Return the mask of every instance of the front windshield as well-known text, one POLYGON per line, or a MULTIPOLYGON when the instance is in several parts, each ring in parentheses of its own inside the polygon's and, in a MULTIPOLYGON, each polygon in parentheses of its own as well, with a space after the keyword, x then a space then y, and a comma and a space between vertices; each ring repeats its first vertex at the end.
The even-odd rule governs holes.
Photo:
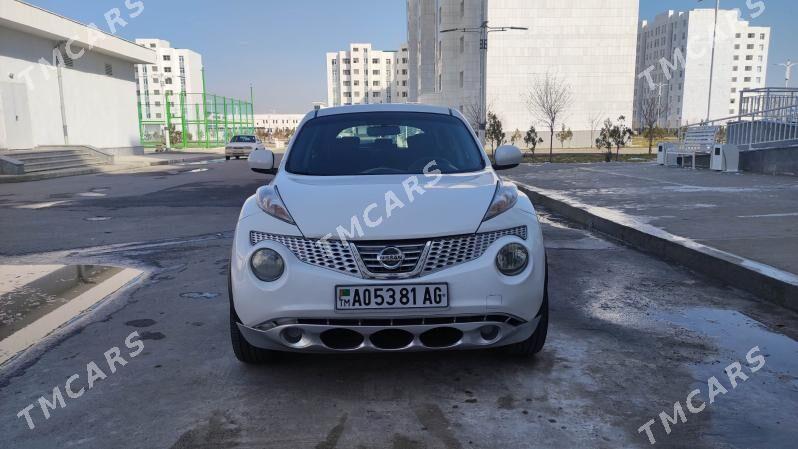
POLYGON ((242 135, 237 135, 232 138, 231 142, 250 143, 254 143, 256 142, 256 138, 254 136, 242 135))
POLYGON ((324 176, 393 174, 421 174, 426 166, 434 161, 434 168, 444 173, 457 173, 478 171, 484 168, 485 164, 478 146, 465 124, 455 117, 449 115, 411 112, 373 112, 340 114, 313 119, 303 126, 290 151, 286 167, 287 172, 298 174, 324 176))

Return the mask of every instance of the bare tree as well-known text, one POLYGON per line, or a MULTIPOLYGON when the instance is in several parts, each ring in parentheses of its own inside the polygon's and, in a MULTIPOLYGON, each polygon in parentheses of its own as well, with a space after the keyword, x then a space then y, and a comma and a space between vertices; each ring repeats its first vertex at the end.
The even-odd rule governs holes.
POLYGON ((648 153, 651 154, 653 143, 656 133, 657 124, 660 112, 658 97, 651 95, 641 101, 640 116, 644 132, 644 134, 648 140, 648 153))
MULTIPOLYGON (((492 108, 489 103, 484 111, 479 101, 476 100, 464 106, 463 114, 480 137, 481 138, 486 139, 486 129, 479 130, 480 124, 483 120, 487 120, 487 116, 492 112, 492 108)), ((487 126, 486 122, 485 126, 487 126)))
POLYGON ((597 111, 589 113, 587 118, 589 126, 590 132, 590 141, 591 145, 593 144, 595 131, 598 129, 602 122, 602 118, 604 115, 602 111, 597 111))
POLYGON ((556 75, 549 73, 536 81, 528 95, 527 106, 531 114, 548 128, 550 133, 550 148, 549 161, 551 162, 553 158, 553 144, 555 128, 564 114, 572 104, 573 100, 573 95, 570 85, 556 75))

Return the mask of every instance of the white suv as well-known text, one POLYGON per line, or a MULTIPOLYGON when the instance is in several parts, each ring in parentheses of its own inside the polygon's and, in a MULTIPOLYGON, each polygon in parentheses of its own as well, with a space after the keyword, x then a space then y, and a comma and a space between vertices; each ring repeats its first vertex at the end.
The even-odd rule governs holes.
POLYGON ((507 347, 512 354, 534 354, 542 349, 548 328, 547 267, 541 232, 534 208, 528 198, 496 175, 495 170, 519 165, 522 153, 513 146, 498 147, 493 167, 466 119, 456 110, 422 105, 383 104, 329 108, 311 112, 303 119, 277 170, 271 150, 256 150, 250 155, 249 166, 256 172, 276 174, 273 180, 244 202, 235 233, 229 281, 231 336, 235 356, 243 362, 263 362, 279 351, 322 352, 397 351, 507 347))

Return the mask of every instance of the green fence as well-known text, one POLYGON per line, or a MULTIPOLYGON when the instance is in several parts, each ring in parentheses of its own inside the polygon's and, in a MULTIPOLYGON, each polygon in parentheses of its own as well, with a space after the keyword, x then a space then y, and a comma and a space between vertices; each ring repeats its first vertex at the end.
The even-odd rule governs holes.
POLYGON ((142 144, 146 147, 166 146, 179 149, 188 148, 206 148, 224 146, 234 134, 254 134, 254 114, 252 102, 204 93, 184 93, 172 94, 166 93, 163 105, 157 105, 147 96, 138 96, 139 127, 142 144), (160 111, 161 118, 151 119, 157 114, 152 111, 160 111))

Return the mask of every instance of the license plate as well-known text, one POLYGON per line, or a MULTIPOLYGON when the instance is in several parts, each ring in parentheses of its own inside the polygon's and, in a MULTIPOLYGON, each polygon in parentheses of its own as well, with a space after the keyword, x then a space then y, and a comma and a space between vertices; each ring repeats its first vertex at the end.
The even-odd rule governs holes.
POLYGON ((335 299, 335 310, 366 310, 432 308, 445 308, 449 306, 448 285, 444 283, 437 284, 414 284, 367 286, 336 286, 335 299))

